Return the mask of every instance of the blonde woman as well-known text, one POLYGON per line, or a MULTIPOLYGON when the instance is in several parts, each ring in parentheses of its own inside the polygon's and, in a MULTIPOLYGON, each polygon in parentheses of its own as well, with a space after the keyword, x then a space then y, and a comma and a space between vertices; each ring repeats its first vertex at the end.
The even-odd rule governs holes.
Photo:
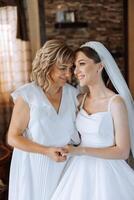
POLYGON ((75 130, 75 125, 74 125, 76 109, 76 100, 77 90, 67 83, 71 76, 72 68, 74 59, 72 50, 63 42, 58 40, 49 40, 44 45, 37 53, 33 62, 32 77, 32 82, 21 87, 14 92, 12 94, 15 104, 8 133, 8 144, 14 147, 10 171, 9 194, 9 200, 49 200, 57 184, 66 162, 66 156, 63 155, 65 152, 64 146, 72 140, 76 140, 73 142, 79 143, 79 138, 75 130))

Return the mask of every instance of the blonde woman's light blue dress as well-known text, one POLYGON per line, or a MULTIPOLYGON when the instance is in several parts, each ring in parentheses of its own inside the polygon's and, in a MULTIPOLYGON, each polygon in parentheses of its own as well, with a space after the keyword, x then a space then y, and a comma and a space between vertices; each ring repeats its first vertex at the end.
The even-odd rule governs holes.
MULTIPOLYGON (((77 105, 77 101, 76 97, 78 93, 75 88, 68 84, 63 87, 62 96, 60 107, 58 114, 50 102, 45 95, 41 88, 32 82, 21 87, 11 94, 14 100, 21 96, 24 100, 29 106, 30 110, 30 120, 27 128, 23 135, 34 142, 41 144, 45 146, 62 147, 70 142, 70 140, 74 140, 74 142, 79 143, 79 138, 75 128, 75 121, 77 105)), ((66 162, 58 163, 52 160, 48 156, 37 153, 32 153, 20 150, 21 149, 14 148, 13 153, 11 164, 10 172, 9 191, 9 200, 50 200, 50 198, 55 189, 58 184, 60 177, 66 163, 66 162)))

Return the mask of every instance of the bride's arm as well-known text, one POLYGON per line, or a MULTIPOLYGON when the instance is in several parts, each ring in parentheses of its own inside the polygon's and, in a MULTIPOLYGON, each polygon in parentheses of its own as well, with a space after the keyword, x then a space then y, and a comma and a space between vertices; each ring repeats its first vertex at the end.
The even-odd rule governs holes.
POLYGON ((114 99, 111 105, 111 111, 113 118, 114 127, 115 135, 115 145, 111 147, 101 148, 81 147, 83 146, 75 147, 69 146, 67 147, 69 152, 73 154, 77 154, 88 155, 105 159, 124 159, 124 160, 128 158, 130 149, 130 143, 129 130, 128 119, 127 110, 124 102, 122 98, 120 97, 114 99))

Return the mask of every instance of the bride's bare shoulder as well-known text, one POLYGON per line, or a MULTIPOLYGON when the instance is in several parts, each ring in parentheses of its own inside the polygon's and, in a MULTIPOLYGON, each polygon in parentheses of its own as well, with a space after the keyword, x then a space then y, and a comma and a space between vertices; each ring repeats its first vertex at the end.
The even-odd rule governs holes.
POLYGON ((115 97, 111 103, 111 111, 116 114, 118 113, 122 114, 120 113, 124 114, 122 113, 127 113, 127 110, 126 105, 124 99, 120 96, 119 95, 115 97))
POLYGON ((84 94, 79 94, 77 97, 77 98, 79 102, 79 104, 82 100, 84 96, 84 94))

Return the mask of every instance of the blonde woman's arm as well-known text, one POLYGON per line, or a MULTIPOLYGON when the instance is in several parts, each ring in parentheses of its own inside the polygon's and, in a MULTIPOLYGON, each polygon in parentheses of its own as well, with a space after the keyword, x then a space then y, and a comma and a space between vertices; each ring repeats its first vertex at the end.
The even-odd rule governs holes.
POLYGON ((63 153, 64 153, 64 150, 62 148, 50 147, 44 146, 35 142, 34 142, 27 138, 23 136, 24 131, 25 131, 28 126, 29 121, 30 117, 30 112, 28 104, 24 101, 22 97, 18 97, 16 101, 15 100, 15 105, 13 111, 11 120, 8 132, 7 139, 8 144, 12 146, 13 147, 29 152, 36 153, 44 154, 48 156, 52 159, 58 162, 63 161, 67 158, 64 156, 58 156, 63 153))

